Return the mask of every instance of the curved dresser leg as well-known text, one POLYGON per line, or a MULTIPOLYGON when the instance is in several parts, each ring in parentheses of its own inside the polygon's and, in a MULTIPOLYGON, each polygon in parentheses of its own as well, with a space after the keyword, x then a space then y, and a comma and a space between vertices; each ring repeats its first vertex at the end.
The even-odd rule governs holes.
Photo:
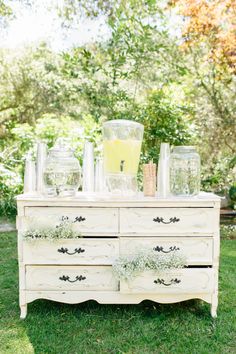
POLYGON ((211 315, 213 318, 217 318, 217 306, 215 306, 211 305, 211 315))
POLYGON ((218 288, 213 294, 211 298, 211 316, 214 318, 218 317, 217 316, 218 299, 218 288))
POLYGON ((21 310, 20 315, 20 319, 25 319, 27 314, 27 304, 23 305, 20 306, 20 312, 21 310))
POLYGON ((214 294, 212 297, 211 310, 211 316, 214 318, 218 317, 217 316, 218 299, 218 294, 214 294))

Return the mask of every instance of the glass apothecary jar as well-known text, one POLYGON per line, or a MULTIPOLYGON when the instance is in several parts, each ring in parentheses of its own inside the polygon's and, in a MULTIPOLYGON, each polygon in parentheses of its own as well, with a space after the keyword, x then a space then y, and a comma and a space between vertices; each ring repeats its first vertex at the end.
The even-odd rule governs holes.
POLYGON ((173 151, 170 156, 170 191, 173 196, 191 196, 198 195, 200 191, 200 157, 196 150, 194 146, 177 146, 173 148, 173 151))
POLYGON ((74 157, 72 149, 69 146, 66 140, 62 138, 59 138, 54 146, 49 150, 49 154, 46 160, 44 174, 44 179, 45 193, 49 196, 57 196, 61 197, 74 196, 81 184, 81 168, 78 160, 74 157))

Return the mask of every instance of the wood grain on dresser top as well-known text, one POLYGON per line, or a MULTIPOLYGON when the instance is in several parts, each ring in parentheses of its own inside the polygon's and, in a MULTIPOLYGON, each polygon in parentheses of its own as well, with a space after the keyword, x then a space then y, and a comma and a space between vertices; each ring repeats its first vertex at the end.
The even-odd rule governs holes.
MULTIPOLYGON (((144 197, 142 193, 138 194, 136 198, 116 198, 108 195, 102 196, 99 194, 94 193, 87 196, 83 193, 78 192, 74 198, 50 198, 40 195, 29 195, 25 194, 17 196, 17 202, 19 209, 22 207, 43 207, 47 206, 54 207, 52 206, 69 207, 96 207, 109 208, 113 207, 117 208, 126 207, 148 208, 157 207, 162 207, 167 208, 174 207, 181 207, 212 208, 220 206, 220 197, 210 193, 201 192, 198 196, 185 198, 172 198, 160 199, 156 197, 144 197)), ((18 216, 24 215, 20 209, 18 216)))

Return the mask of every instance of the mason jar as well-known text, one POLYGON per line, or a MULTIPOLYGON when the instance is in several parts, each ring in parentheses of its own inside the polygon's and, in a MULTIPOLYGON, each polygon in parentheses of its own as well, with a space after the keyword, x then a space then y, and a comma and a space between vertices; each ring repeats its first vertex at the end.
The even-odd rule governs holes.
POLYGON ((193 196, 199 194, 200 190, 200 157, 196 150, 194 146, 175 146, 170 156, 170 191, 173 196, 193 196))
POLYGON ((74 196, 78 188, 81 184, 81 168, 78 160, 74 156, 73 152, 70 148, 66 140, 67 139, 59 138, 53 148, 50 149, 45 165, 44 178, 45 191, 48 196, 57 196, 61 197, 74 196))

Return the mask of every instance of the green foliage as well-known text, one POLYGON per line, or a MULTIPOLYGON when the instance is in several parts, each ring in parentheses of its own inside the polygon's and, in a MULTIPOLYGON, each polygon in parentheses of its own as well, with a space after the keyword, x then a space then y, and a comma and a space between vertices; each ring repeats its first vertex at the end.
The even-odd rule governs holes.
POLYGON ((154 91, 149 94, 146 105, 140 109, 139 116, 139 120, 144 126, 144 134, 143 155, 144 161, 152 159, 156 163, 158 159, 160 146, 161 142, 168 142, 172 145, 181 145, 188 144, 193 138, 193 132, 191 132, 190 125, 191 112, 188 107, 174 104, 162 89, 158 91, 154 91))
POLYGON ((215 158, 211 160, 208 160, 208 163, 203 164, 202 169, 202 174, 201 178, 202 184, 203 189, 207 191, 213 191, 222 195, 228 195, 229 190, 230 186, 235 183, 235 167, 232 166, 232 160, 231 156, 229 157, 215 158))
POLYGON ((0 0, 0 16, 3 17, 7 17, 11 15, 12 14, 12 10, 11 9, 6 3, 6 1, 0 0))
POLYGON ((232 201, 236 201, 236 185, 232 186, 231 186, 229 190, 229 195, 232 201))
POLYGON ((98 121, 102 119, 117 119, 122 118, 135 119, 136 111, 140 104, 145 103, 148 90, 159 88, 172 82, 180 75, 180 63, 178 59, 181 55, 175 42, 175 38, 171 38, 168 33, 166 19, 163 15, 162 5, 152 1, 133 0, 128 7, 124 1, 107 1, 108 8, 101 2, 95 4, 91 2, 78 1, 73 4, 68 2, 70 8, 80 13, 81 7, 93 15, 92 6, 97 14, 96 7, 105 14, 110 32, 110 36, 107 41, 94 43, 76 49, 63 55, 64 65, 62 71, 74 84, 75 90, 80 98, 80 104, 98 121))
POLYGON ((60 57, 49 50, 44 43, 35 48, 28 47, 16 52, 4 49, 0 50, 0 138, 10 134, 13 126, 17 123, 28 123, 32 125, 44 114, 49 113, 53 113, 62 114, 68 111, 68 103, 72 104, 70 97, 71 91, 70 83, 62 78, 59 71, 60 61, 60 57))
POLYGON ((220 234, 222 239, 236 239, 236 225, 223 225, 223 223, 220 227, 220 234))
POLYGON ((22 181, 19 175, 10 169, 7 169, 4 165, 0 163, 0 216, 6 216, 10 218, 16 215, 16 203, 15 199, 16 195, 22 193, 22 181))
POLYGON ((235 210, 236 208, 236 183, 230 187, 229 192, 229 196, 231 201, 231 205, 235 210))

